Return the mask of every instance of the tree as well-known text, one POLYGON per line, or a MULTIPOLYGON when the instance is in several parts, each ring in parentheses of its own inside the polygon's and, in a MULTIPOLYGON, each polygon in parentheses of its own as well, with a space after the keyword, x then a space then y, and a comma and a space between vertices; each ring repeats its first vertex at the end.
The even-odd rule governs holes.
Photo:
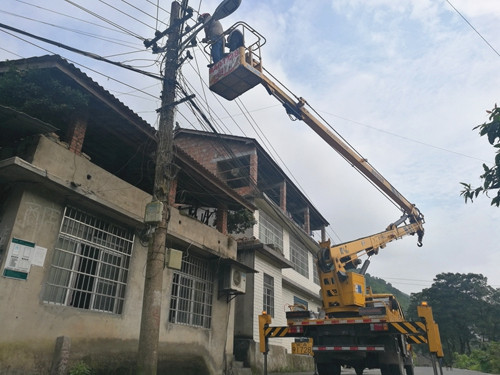
POLYGON ((483 342, 497 339, 498 333, 498 319, 495 315, 499 313, 497 305, 498 291, 487 285, 487 278, 479 274, 441 273, 435 277, 434 282, 430 288, 425 288, 422 292, 411 295, 409 312, 413 319, 417 319, 416 314, 416 306, 425 300, 433 309, 434 317, 439 326, 445 356, 449 358, 455 353, 470 355, 474 348, 478 346, 483 342))
POLYGON ((394 295, 401 306, 402 310, 406 313, 408 309, 410 301, 410 297, 393 286, 389 283, 382 279, 372 276, 368 272, 365 277, 366 286, 371 288, 373 293, 379 293, 383 294, 385 293, 394 295))
POLYGON ((492 168, 483 163, 484 172, 480 177, 483 181, 483 185, 475 188, 469 184, 461 182, 465 189, 461 191, 461 194, 465 199, 466 204, 470 198, 471 203, 481 192, 488 196, 488 192, 496 192, 496 196, 492 197, 491 204, 492 205, 500 206, 500 107, 499 109, 495 103, 495 107, 491 111, 487 111, 490 121, 472 128, 475 129, 479 129, 480 136, 487 135, 489 143, 496 149, 495 164, 492 168))
POLYGON ((0 104, 13 108, 49 123, 55 125, 63 124, 69 121, 76 115, 87 112, 90 96, 77 87, 73 87, 68 83, 62 82, 61 78, 57 77, 57 73, 49 69, 17 70, 12 68, 8 71, 0 75, 0 104))
POLYGON ((228 214, 227 224, 229 233, 234 234, 244 233, 246 230, 256 224, 256 221, 254 217, 252 212, 247 210, 243 209, 238 211, 229 211, 228 214))

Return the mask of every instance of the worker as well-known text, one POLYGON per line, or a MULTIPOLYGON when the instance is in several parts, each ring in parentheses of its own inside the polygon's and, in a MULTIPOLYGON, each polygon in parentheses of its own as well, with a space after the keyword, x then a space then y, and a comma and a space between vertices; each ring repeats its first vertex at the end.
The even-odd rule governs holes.
POLYGON ((228 45, 230 52, 231 52, 239 48, 244 46, 244 37, 242 32, 236 29, 229 34, 228 39, 227 45, 228 45))
POLYGON ((218 20, 214 20, 209 13, 205 13, 199 16, 199 21, 203 22, 204 26, 205 34, 205 38, 202 39, 202 42, 207 43, 211 43, 211 54, 214 65, 223 58, 224 48, 224 44, 223 29, 221 24, 218 20))

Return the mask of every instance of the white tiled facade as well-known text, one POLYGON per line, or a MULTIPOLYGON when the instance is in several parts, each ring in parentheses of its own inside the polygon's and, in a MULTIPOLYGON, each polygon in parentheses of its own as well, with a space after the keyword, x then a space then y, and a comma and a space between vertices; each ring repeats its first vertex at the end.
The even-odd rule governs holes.
MULTIPOLYGON (((265 215, 271 217, 277 225, 282 225, 283 229, 283 254, 286 259, 291 261, 290 248, 290 240, 291 236, 295 237, 295 241, 299 242, 307 252, 308 274, 308 278, 291 268, 287 268, 281 269, 271 264, 264 258, 256 254, 254 268, 258 273, 255 274, 254 285, 254 310, 253 339, 259 343, 258 320, 258 316, 263 312, 264 274, 271 275, 274 279, 274 316, 272 319, 272 326, 281 326, 286 325, 286 320, 285 311, 289 310, 289 306, 294 304, 294 297, 306 301, 308 309, 316 313, 321 305, 319 297, 319 291, 320 287, 314 281, 314 272, 313 267, 315 267, 313 252, 309 245, 304 244, 297 235, 297 228, 294 228, 294 233, 290 233, 288 228, 291 224, 285 225, 284 221, 280 221, 276 215, 266 212, 265 215), (295 284, 301 287, 295 287, 289 284, 295 284)), ((284 346, 288 350, 293 339, 289 338, 278 339, 273 337, 271 344, 284 346)), ((259 209, 254 216, 257 222, 253 229, 253 236, 262 241, 259 236, 259 217, 263 209, 259 209)))

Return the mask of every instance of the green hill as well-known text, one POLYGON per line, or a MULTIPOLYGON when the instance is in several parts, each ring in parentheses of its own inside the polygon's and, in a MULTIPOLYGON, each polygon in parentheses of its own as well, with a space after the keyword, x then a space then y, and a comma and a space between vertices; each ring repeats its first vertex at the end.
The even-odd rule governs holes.
POLYGON ((366 282, 366 286, 371 287, 373 293, 388 293, 394 295, 399 302, 404 312, 406 313, 410 302, 410 296, 401 291, 394 287, 389 283, 384 280, 370 275, 369 273, 365 275, 366 282))

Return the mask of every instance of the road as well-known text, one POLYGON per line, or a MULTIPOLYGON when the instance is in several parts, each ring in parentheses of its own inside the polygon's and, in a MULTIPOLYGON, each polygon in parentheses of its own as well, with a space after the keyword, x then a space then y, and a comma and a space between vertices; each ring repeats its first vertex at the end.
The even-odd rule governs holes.
MULTIPOLYGON (((458 369, 454 369, 450 370, 443 369, 443 375, 482 375, 486 373, 484 373, 475 371, 458 369)), ((433 370, 429 367, 415 367, 415 375, 433 375, 433 370)), ((298 373, 271 373, 268 375, 313 375, 313 372, 300 372, 298 373)), ((363 375, 380 375, 380 370, 365 370, 363 375)), ((342 369, 342 375, 355 375, 355 371, 351 369, 342 369)))

